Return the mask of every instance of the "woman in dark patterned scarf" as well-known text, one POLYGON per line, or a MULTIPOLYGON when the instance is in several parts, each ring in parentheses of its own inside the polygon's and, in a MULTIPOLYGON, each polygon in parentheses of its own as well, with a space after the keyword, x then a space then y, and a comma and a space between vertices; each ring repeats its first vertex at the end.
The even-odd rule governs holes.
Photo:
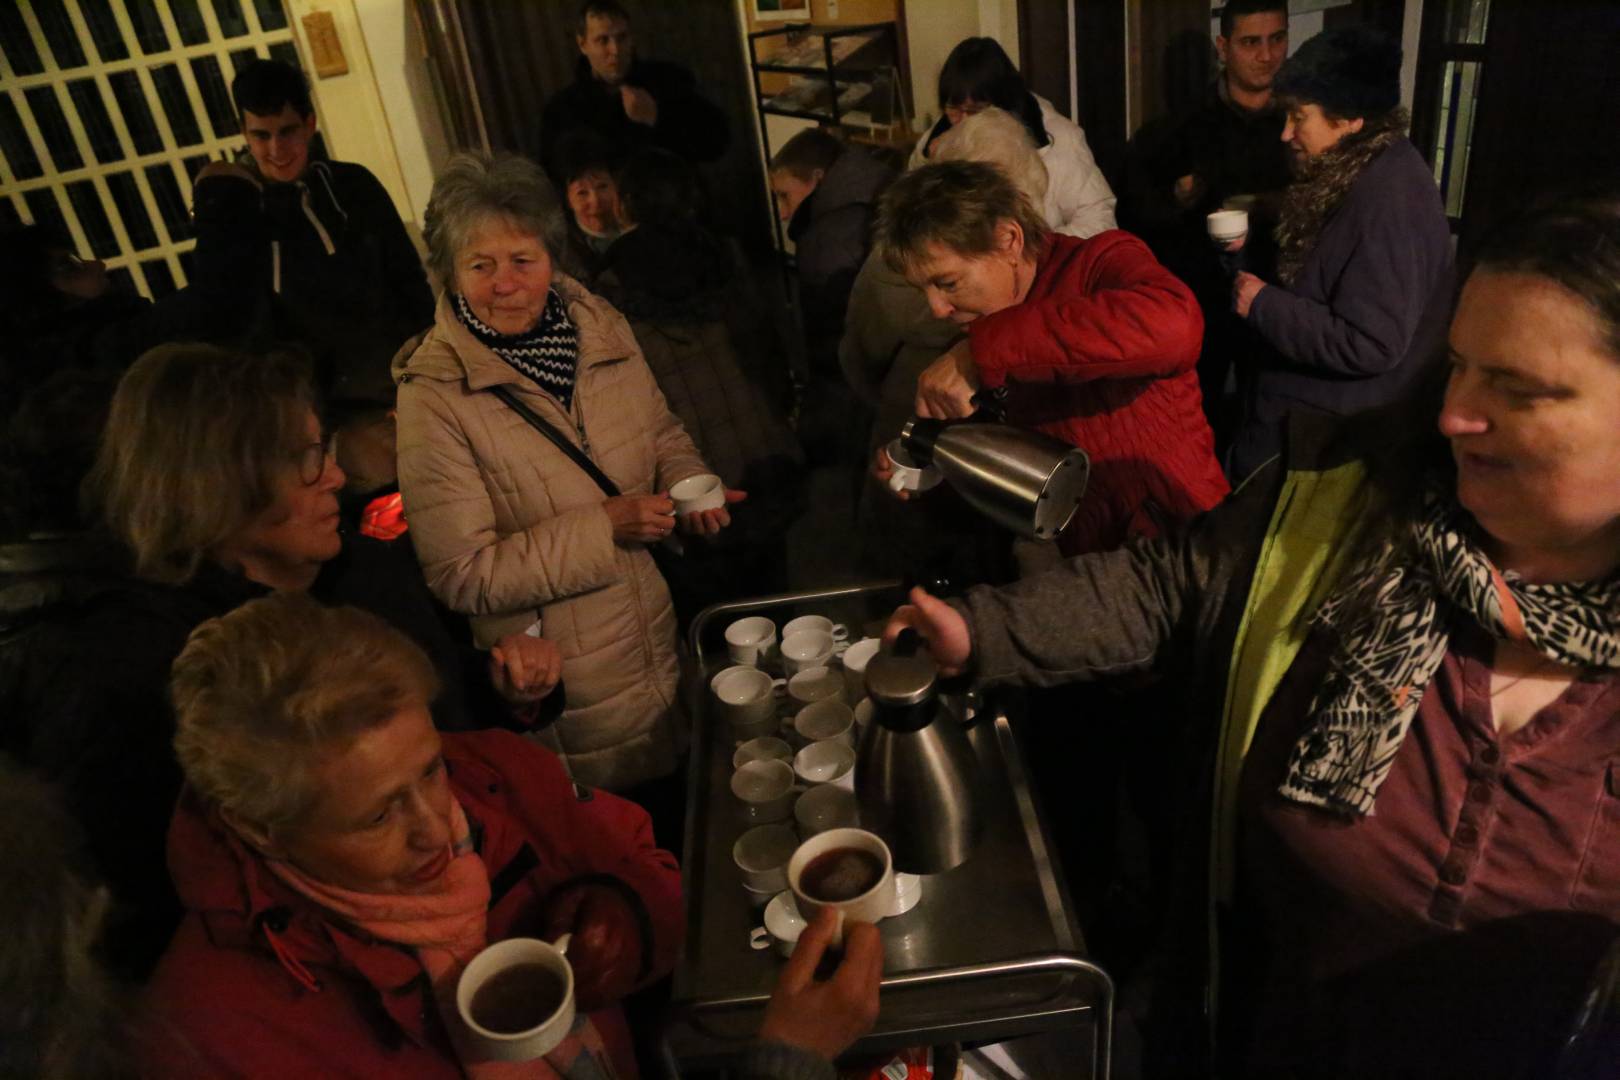
POLYGON ((1234 308, 1256 331, 1262 346, 1239 372, 1242 417, 1225 465, 1234 484, 1278 452, 1289 414, 1306 408, 1342 417, 1395 402, 1421 375, 1422 366, 1443 339, 1455 287, 1449 226, 1429 166, 1405 135, 1409 114, 1399 105, 1401 52, 1397 42, 1358 24, 1326 32, 1304 43, 1277 74, 1274 90, 1289 116, 1282 136, 1293 152, 1297 180, 1284 195, 1277 231, 1278 261, 1274 283, 1243 271, 1234 280, 1234 308))
POLYGON ((1159 1073, 1201 1076, 1214 1060, 1232 1076, 1602 1076, 1620 1059, 1616 1026, 1594 1028, 1586 989, 1620 920, 1620 190, 1543 203, 1486 243, 1451 323, 1443 395, 1415 392, 1397 408, 1346 423, 1294 416, 1283 453, 1181 535, 1078 558, 1043 576, 946 604, 917 591, 888 629, 917 625, 945 671, 1038 685, 1155 673, 1192 691, 1184 720, 1162 725, 1162 795, 1189 824, 1171 895, 1196 901, 1172 911, 1144 1038, 1159 1073))

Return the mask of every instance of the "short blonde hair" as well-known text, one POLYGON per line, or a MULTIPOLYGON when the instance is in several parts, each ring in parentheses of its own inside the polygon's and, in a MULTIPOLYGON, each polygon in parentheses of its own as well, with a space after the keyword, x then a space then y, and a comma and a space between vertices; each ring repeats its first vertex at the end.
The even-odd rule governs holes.
POLYGON ((997 226, 1006 221, 1016 222, 1024 233, 1026 257, 1037 259, 1051 233, 1043 217, 1023 192, 995 165, 971 161, 952 161, 927 164, 897 178, 881 197, 874 233, 874 244, 890 267, 904 276, 932 244, 971 258, 995 251, 997 226))
POLYGON ((507 153, 493 154, 468 151, 455 154, 436 177, 424 217, 424 237, 428 250, 428 265, 443 288, 454 289, 456 261, 474 230, 491 220, 505 220, 521 231, 537 238, 555 263, 567 256, 567 220, 561 199, 541 168, 526 158, 507 153))
POLYGON ((171 670, 170 691, 176 715, 175 751, 188 781, 203 797, 273 835, 300 821, 320 798, 313 775, 320 761, 413 704, 430 705, 440 689, 435 668, 418 645, 378 617, 353 607, 326 608, 303 594, 283 594, 254 600, 195 629, 171 670))
POLYGON ((954 125, 935 141, 930 150, 930 160, 934 162, 957 161, 975 161, 998 166, 1037 209, 1043 206, 1049 182, 1048 172, 1027 127, 1014 115, 998 107, 990 106, 954 125))
POLYGON ((279 485, 289 468, 295 468, 308 410, 315 406, 307 360, 290 352, 253 357, 202 344, 166 344, 148 351, 124 374, 114 394, 96 460, 86 483, 87 497, 115 536, 132 551, 138 576, 161 583, 182 584, 190 580, 207 554, 248 525, 275 502, 279 485))

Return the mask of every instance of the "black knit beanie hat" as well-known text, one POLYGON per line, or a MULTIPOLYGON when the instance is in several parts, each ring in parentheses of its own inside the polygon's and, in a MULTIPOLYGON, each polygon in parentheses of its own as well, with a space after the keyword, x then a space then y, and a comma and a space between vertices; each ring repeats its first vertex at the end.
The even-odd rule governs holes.
POLYGON ((1355 24, 1328 30, 1306 41, 1284 64, 1274 79, 1273 90, 1277 95, 1297 101, 1316 104, 1337 117, 1348 118, 1379 116, 1395 108, 1400 102, 1401 47, 1394 39, 1370 26, 1355 24))

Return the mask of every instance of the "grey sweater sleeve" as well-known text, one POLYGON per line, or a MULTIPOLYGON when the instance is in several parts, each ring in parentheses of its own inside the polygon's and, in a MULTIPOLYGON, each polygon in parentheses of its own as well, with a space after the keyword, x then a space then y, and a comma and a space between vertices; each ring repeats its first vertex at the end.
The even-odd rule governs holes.
POLYGON ((966 616, 973 641, 973 665, 977 682, 1048 686, 1152 670, 1176 642, 1195 647, 1207 638, 1217 610, 1234 581, 1247 579, 1268 525, 1283 472, 1275 460, 1259 470, 1227 500, 1173 535, 1151 540, 1137 539, 1118 550, 1081 555, 1048 572, 1000 588, 977 587, 953 604, 966 616))
POLYGON ((836 1080, 836 1072, 831 1062, 802 1048, 779 1042, 759 1040, 751 1044, 743 1055, 737 1069, 738 1080, 836 1080))

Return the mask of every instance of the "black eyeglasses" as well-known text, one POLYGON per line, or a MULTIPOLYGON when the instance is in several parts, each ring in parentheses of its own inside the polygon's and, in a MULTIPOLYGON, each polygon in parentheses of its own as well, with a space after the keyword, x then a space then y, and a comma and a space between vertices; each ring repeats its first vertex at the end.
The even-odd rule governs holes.
POLYGON ((319 482, 325 472, 328 459, 336 454, 337 432, 326 434, 322 441, 307 444, 296 453, 300 480, 305 486, 312 486, 319 482))

